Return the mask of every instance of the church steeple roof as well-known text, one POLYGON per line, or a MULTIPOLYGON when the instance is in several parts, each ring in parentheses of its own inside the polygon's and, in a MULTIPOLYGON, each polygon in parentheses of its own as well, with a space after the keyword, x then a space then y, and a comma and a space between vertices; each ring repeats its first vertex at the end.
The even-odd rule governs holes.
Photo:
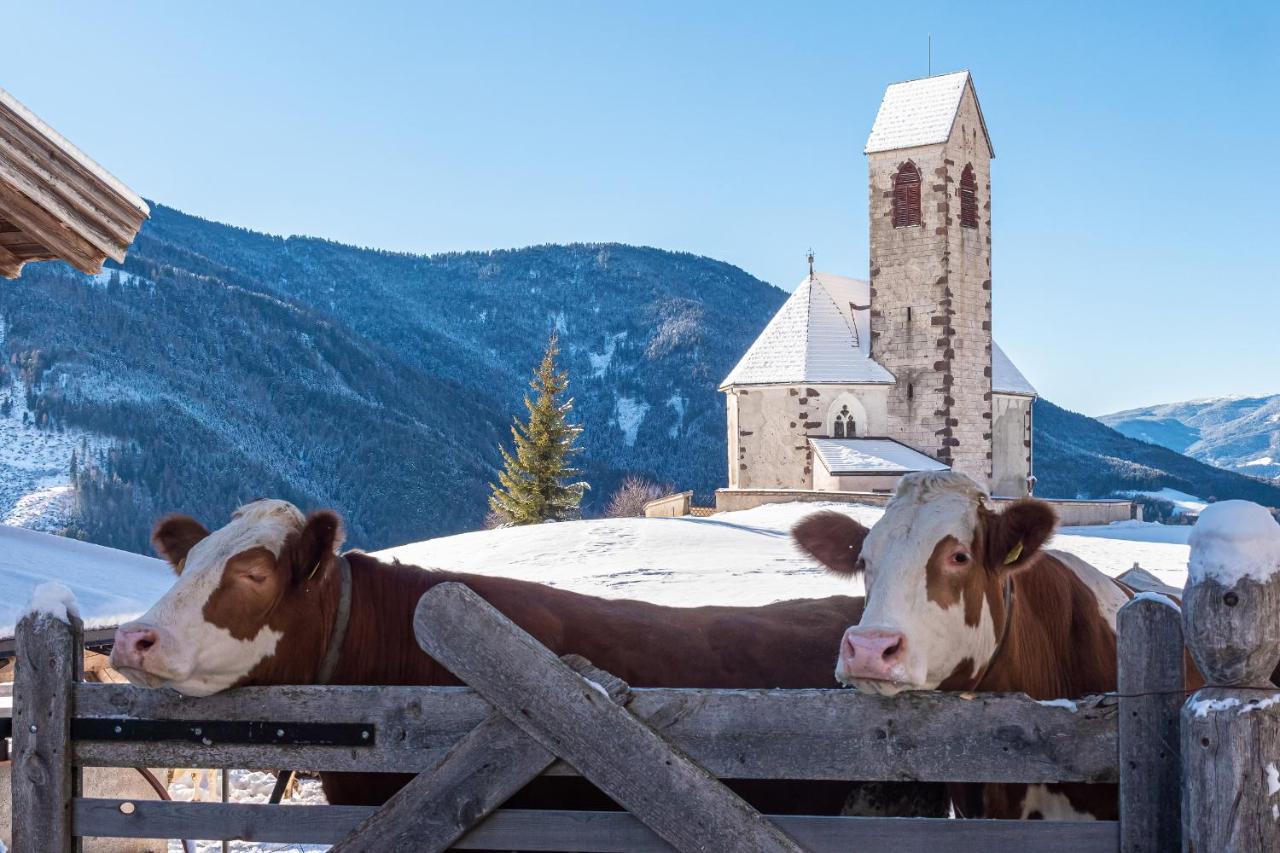
POLYGON ((869 357, 869 282, 813 271, 800 284, 723 382, 721 388, 745 385, 790 384, 893 384, 893 375, 869 357))
MULTIPOLYGON (((972 90, 976 106, 978 100, 968 70, 891 84, 886 90, 864 151, 868 154, 905 148, 942 143, 948 140, 966 88, 972 90)), ((995 156, 979 105, 977 111, 991 156, 995 156)))

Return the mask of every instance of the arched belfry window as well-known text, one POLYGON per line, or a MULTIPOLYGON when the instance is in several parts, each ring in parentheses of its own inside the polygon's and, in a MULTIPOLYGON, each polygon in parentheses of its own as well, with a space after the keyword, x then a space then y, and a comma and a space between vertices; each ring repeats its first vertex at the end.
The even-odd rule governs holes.
POLYGON ((836 415, 833 423, 832 436, 835 438, 851 438, 855 437, 857 433, 856 424, 853 414, 849 411, 849 407, 846 403, 836 415))
POLYGON ((962 227, 971 228, 978 228, 978 214, 977 187, 972 164, 967 164, 963 170, 959 186, 960 204, 960 223, 962 227))
POLYGON ((894 177, 894 197, 893 224, 895 228, 921 225, 920 172, 912 162, 908 161, 901 165, 894 177))

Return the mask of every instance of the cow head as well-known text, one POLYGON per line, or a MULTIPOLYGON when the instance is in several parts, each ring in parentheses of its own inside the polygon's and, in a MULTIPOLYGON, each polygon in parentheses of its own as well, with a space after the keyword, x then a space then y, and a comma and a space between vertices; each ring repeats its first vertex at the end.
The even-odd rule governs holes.
POLYGON ((843 514, 825 511, 803 518, 792 530, 796 543, 836 574, 864 574, 866 602, 861 622, 845 631, 835 673, 841 683, 889 696, 900 691, 970 686, 995 653, 1005 618, 1003 591, 1010 573, 1030 568, 1041 546, 1052 534, 1056 521, 1052 508, 1039 500, 1018 500, 998 514, 987 508, 985 492, 969 478, 955 472, 930 472, 905 475, 881 519, 869 530, 843 514))
MULTIPOLYGON (((137 686, 170 687, 186 695, 203 696, 252 681, 251 674, 259 673, 280 655, 287 634, 289 657, 319 665, 333 613, 322 614, 321 591, 334 583, 336 550, 342 542, 341 519, 330 510, 317 511, 306 517, 292 504, 278 500, 260 500, 238 508, 227 525, 211 533, 192 517, 176 515, 159 521, 151 539, 158 553, 170 562, 178 577, 172 588, 139 619, 117 629, 111 664, 137 686)), ((305 672, 288 672, 285 680, 306 680, 305 672)))

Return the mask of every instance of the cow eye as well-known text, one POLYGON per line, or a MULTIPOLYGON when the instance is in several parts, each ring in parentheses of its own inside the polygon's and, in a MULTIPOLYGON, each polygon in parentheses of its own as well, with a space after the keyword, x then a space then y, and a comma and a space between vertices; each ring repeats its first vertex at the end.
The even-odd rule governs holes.
POLYGON ((970 561, 970 555, 964 552, 957 552, 952 557, 953 562, 958 565, 967 565, 970 561))

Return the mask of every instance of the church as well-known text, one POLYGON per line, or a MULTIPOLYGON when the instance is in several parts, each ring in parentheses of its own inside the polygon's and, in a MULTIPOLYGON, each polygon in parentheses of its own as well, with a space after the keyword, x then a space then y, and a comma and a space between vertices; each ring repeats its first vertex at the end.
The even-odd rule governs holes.
POLYGON ((720 385, 727 399, 729 494, 737 490, 800 490, 818 492, 889 492, 907 472, 951 469, 965 473, 999 496, 1026 496, 1032 486, 1032 404, 1037 392, 992 339, 991 143, 970 73, 963 71, 889 85, 867 141, 870 266, 868 280, 814 271, 811 256, 809 273, 720 385))

